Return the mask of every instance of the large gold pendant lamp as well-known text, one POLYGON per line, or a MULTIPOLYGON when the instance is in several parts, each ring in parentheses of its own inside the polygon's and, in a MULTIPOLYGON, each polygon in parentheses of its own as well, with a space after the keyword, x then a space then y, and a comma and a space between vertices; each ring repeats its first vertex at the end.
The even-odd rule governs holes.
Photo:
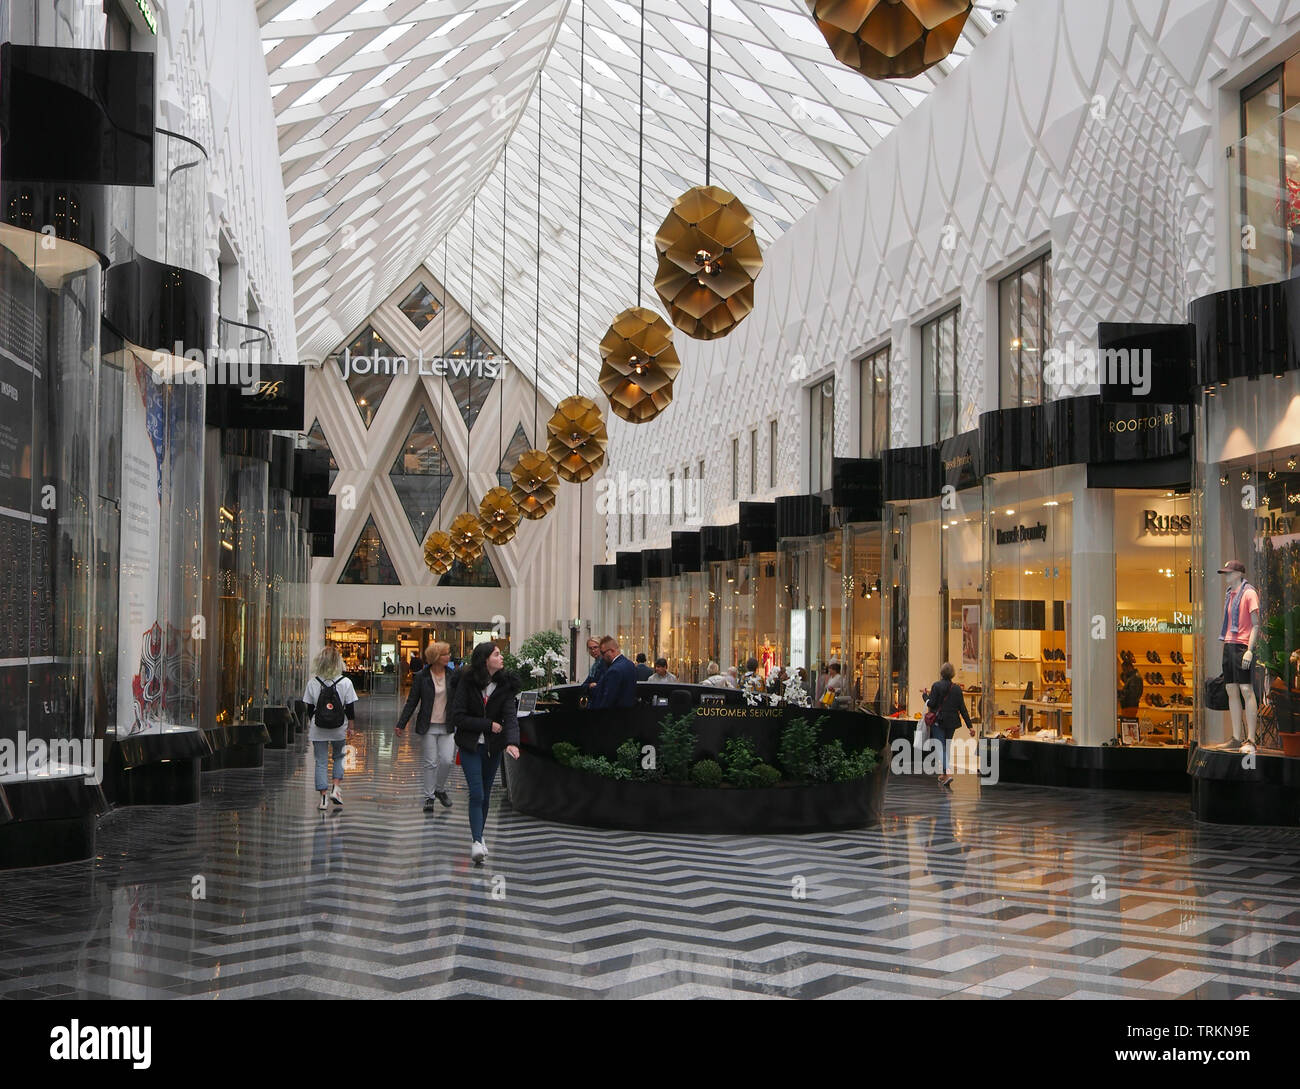
MULTIPOLYGON (((510 490, 498 484, 487 491, 479 505, 478 514, 486 539, 494 545, 504 545, 514 538, 521 516, 510 490)), ((498 349, 505 354, 505 323, 507 298, 506 263, 507 240, 506 235, 506 210, 508 206, 508 146, 502 152, 503 200, 502 229, 501 316, 498 349)), ((504 399, 505 371, 497 379, 499 391, 498 436, 498 456, 497 467, 499 473, 503 457, 503 441, 505 408, 504 399)))
MULTIPOLYGON (((604 462, 608 438, 605 422, 596 403, 578 392, 559 402, 547 425, 548 435, 547 452, 555 463, 559 477, 566 482, 580 484, 591 478, 604 462)), ((578 182, 577 255, 577 344, 575 354, 575 385, 580 390, 581 375, 580 364, 582 345, 581 323, 582 297, 582 249, 584 152, 585 88, 585 2, 583 6, 580 56, 579 151, 577 168, 578 182)))
POLYGON ((449 527, 452 549, 455 559, 467 567, 472 565, 483 555, 485 532, 479 518, 473 513, 466 511, 456 516, 449 527))
POLYGON ((730 334, 754 307, 754 282, 764 265, 751 214, 734 194, 711 183, 711 0, 707 6, 705 185, 692 188, 677 199, 656 234, 657 268, 654 286, 673 324, 694 339, 711 340, 730 334))
POLYGON ((638 187, 635 249, 637 258, 636 281, 637 305, 624 310, 615 317, 600 344, 602 363, 598 382, 616 416, 632 423, 643 423, 655 418, 672 402, 674 380, 682 366, 673 345, 671 328, 657 313, 641 306, 642 288, 642 249, 641 245, 644 142, 643 110, 645 29, 644 4, 641 0, 640 69, 638 96, 638 187))
POLYGON ((681 364, 672 342, 670 326, 656 313, 640 306, 626 309, 616 317, 599 345, 603 361, 598 383, 610 402, 612 411, 621 418, 633 423, 641 423, 653 419, 672 402, 673 382, 680 370, 681 364))
MULTIPOLYGON (((455 553, 450 535, 441 529, 443 505, 446 498, 444 494, 439 500, 438 519, 439 528, 429 535, 424 545, 424 559, 428 568, 438 577, 449 573, 455 558, 455 553)), ((442 410, 445 378, 439 386, 437 421, 440 456, 445 460, 445 435, 442 410)), ((444 266, 442 284, 446 292, 448 262, 448 239, 444 235, 444 266)), ((446 358, 446 325, 444 320, 442 324, 442 357, 446 358)))
MULTIPOLYGON (((455 558, 465 566, 471 566, 483 555, 484 529, 470 502, 468 462, 465 467, 466 510, 456 516, 450 524, 449 533, 455 558)), ((472 327, 475 311, 475 304, 476 209, 477 197, 471 202, 471 270, 468 311, 472 327)))
POLYGON ((542 157, 544 142, 542 123, 542 87, 539 79, 538 88, 538 151, 537 174, 535 299, 534 398, 533 435, 534 448, 522 453, 511 470, 512 486, 509 493, 523 519, 540 520, 548 514, 555 504, 559 480, 554 462, 547 451, 537 448, 539 415, 540 306, 541 208, 542 157))
POLYGON ((972 0, 806 0, 809 9, 837 60, 872 79, 905 79, 917 76, 950 55, 960 37, 973 6, 972 0))

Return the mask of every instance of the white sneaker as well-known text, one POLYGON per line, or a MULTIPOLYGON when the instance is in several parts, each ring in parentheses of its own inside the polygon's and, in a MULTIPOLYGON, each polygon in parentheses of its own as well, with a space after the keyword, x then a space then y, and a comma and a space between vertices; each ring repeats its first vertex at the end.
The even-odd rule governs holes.
POLYGON ((1243 754, 1251 754, 1256 752, 1256 747, 1255 743, 1249 740, 1245 740, 1241 745, 1240 750, 1243 754))
POLYGON ((320 802, 318 807, 321 811, 325 811, 328 807, 328 792, 322 792, 320 796, 320 802))
POLYGON ((479 841, 483 848, 484 852, 484 856, 486 857, 488 853, 488 849, 485 837, 481 837, 479 841))
POLYGON ((328 796, 333 801, 335 805, 341 807, 343 803, 340 789, 336 784, 328 796))
POLYGON ((483 844, 479 841, 473 841, 470 854, 471 860, 477 863, 481 862, 487 857, 487 852, 483 844))

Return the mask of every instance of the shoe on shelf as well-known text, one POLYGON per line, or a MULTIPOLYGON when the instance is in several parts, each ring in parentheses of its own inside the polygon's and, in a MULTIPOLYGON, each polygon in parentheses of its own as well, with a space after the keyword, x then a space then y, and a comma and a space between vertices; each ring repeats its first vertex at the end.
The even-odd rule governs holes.
POLYGON ((427 814, 435 812, 435 804, 433 798, 425 798, 423 805, 423 813, 427 814))
POLYGON ((320 795, 319 809, 324 812, 328 807, 328 791, 322 791, 320 795))
POLYGON ((1256 747, 1255 743, 1249 740, 1244 740, 1239 748, 1242 753, 1252 753, 1256 752, 1256 747))
POLYGON ((470 854, 471 860, 476 863, 481 863, 486 857, 487 853, 482 843, 475 840, 472 844, 470 854))
POLYGON ((1153 660, 1155 664, 1163 664, 1161 657, 1158 651, 1153 651, 1153 660))
POLYGON ((330 799, 334 804, 336 806, 341 807, 344 805, 339 786, 335 785, 329 795, 330 799))
POLYGON ((1220 744, 1219 748, 1226 750, 1235 751, 1241 749, 1243 741, 1235 736, 1220 744))
POLYGON ((1016 660, 1016 655, 1010 652, 1004 653, 1004 659, 1014 661, 1016 660))
MULTIPOLYGON (((444 807, 449 808, 453 805, 446 791, 436 791, 434 796, 444 807)), ((432 807, 432 802, 430 802, 430 807, 432 807)))

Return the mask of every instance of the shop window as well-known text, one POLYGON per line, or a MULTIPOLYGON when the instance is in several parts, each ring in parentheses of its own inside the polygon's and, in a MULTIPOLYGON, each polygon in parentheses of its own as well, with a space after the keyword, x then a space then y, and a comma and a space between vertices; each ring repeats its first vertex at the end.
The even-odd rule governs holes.
POLYGON ((418 283, 399 305, 400 309, 418 330, 423 330, 441 309, 441 303, 424 284, 418 283))
MULTIPOLYGON (((392 375, 386 370, 381 370, 377 373, 357 373, 354 368, 350 368, 346 379, 348 387, 365 427, 369 428, 388 390, 392 375)), ((345 348, 349 357, 368 356, 389 357, 389 347, 383 337, 368 324, 345 348)), ((339 351, 337 359, 340 373, 344 373, 343 353, 339 351)))
POLYGON ((372 514, 367 520, 343 572, 338 580, 340 584, 361 585, 401 585, 372 514))
POLYGON ((310 448, 323 451, 328 455, 330 485, 333 486, 338 473, 338 466, 318 418, 307 433, 310 448))
POLYGON ((920 327, 921 353, 922 403, 921 408, 922 444, 932 444, 955 436, 958 432, 957 418, 958 408, 958 326, 959 308, 955 307, 920 327))
POLYGON ((1000 407, 1004 409, 1043 403, 1044 398, 1043 361, 1045 352, 1050 346, 1050 310, 1051 280, 1049 255, 1045 255, 1028 263, 999 282, 998 309, 1000 376, 1000 407))
POLYGON ((440 578, 437 585, 441 587, 461 587, 498 588, 501 584, 486 550, 471 566, 466 566, 458 560, 454 561, 449 571, 440 578))
POLYGON ((834 445, 834 409, 835 379, 831 377, 813 387, 810 392, 810 475, 809 493, 818 493, 831 487, 831 474, 834 445))
POLYGON ((1252 285, 1288 279, 1298 264, 1300 240, 1300 55, 1296 55, 1243 90, 1241 97, 1241 142, 1231 151, 1236 173, 1231 181, 1239 202, 1243 284, 1252 285))
MULTIPOLYGON (((1115 651, 1117 658, 1116 738, 1124 745, 1182 745, 1188 741, 1196 700, 1194 635, 1197 629, 1191 598, 1193 568, 1192 497, 1154 490, 1114 492, 1115 610, 1115 651)), ((1218 663, 1211 663, 1210 676, 1218 671, 1218 663)))
POLYGON ((860 456, 866 458, 878 457, 889 447, 889 419, 890 397, 889 379, 890 347, 886 345, 865 358, 860 365, 860 387, 861 393, 860 416, 860 456))
POLYGON ((498 467, 498 480, 500 485, 508 490, 513 486, 511 471, 517 463, 521 455, 531 449, 531 444, 521 425, 517 425, 516 430, 498 467))
POLYGON ((471 328, 456 343, 448 354, 450 361, 447 382, 468 430, 472 430, 492 389, 493 380, 473 374, 452 375, 450 369, 458 359, 486 360, 495 358, 495 353, 488 343, 475 329, 471 328))
POLYGON ((965 565, 960 590, 950 576, 953 598, 949 606, 950 653, 962 656, 951 659, 960 672, 988 661, 980 671, 981 689, 989 694, 982 711, 991 719, 984 732, 1052 742, 1073 736, 1073 683, 1075 650, 1072 639, 1073 494, 1054 470, 985 478, 984 493, 986 562, 972 554, 965 565), (979 592, 987 573, 991 581, 989 600, 982 603, 979 592), (984 607, 991 608, 991 617, 982 616, 984 607))
POLYGON ((390 470, 389 477, 418 542, 422 542, 427 534, 446 491, 452 483, 452 472, 443 452, 442 445, 428 414, 422 405, 390 470))

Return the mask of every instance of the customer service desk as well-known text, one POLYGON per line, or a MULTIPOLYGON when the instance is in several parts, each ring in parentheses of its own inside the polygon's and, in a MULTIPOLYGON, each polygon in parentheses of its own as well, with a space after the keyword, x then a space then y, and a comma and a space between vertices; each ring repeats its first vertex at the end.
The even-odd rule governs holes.
POLYGON ((874 714, 813 708, 749 707, 740 692, 693 686, 640 683, 638 687, 639 704, 628 709, 590 711, 580 706, 578 686, 559 690, 551 707, 520 718, 521 757, 507 760, 507 787, 513 808, 542 819, 586 826, 681 833, 777 833, 860 828, 880 822, 889 763, 888 721, 874 714), (863 779, 839 783, 781 784, 767 788, 702 787, 659 781, 618 780, 557 764, 550 752, 559 741, 574 744, 586 755, 614 758, 619 745, 630 738, 642 745, 657 745, 660 726, 667 715, 692 714, 697 740, 693 761, 718 757, 730 737, 749 737, 762 761, 777 767, 782 730, 798 716, 820 723, 820 744, 839 739, 848 753, 870 747, 879 758, 875 770, 863 779), (715 702, 701 702, 720 693, 724 698, 715 702), (657 697, 670 701, 671 705, 654 703, 657 697))

